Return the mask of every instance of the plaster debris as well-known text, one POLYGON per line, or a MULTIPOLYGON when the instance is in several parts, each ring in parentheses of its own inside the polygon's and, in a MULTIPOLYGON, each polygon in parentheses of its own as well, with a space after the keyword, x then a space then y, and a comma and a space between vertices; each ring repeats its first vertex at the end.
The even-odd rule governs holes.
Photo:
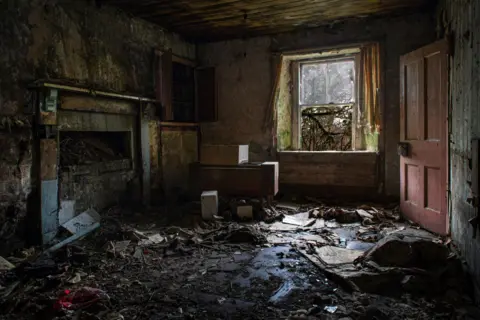
POLYGON ((127 249, 131 242, 131 240, 127 240, 123 241, 113 242, 114 241, 109 242, 109 248, 107 249, 115 255, 122 255, 127 249))
POLYGON ((4 258, 0 256, 0 272, 3 271, 10 270, 16 267, 14 265, 4 258))
POLYGON ((141 246, 146 246, 153 245, 161 243, 165 241, 165 237, 164 237, 157 233, 150 236, 146 239, 139 241, 138 245, 141 246))
POLYGON ((28 255, 25 262, 13 269, 0 272, 0 306, 5 314, 17 319, 52 312, 43 318, 81 319, 85 318, 116 319, 170 318, 211 319, 221 315, 226 318, 299 319, 349 319, 402 319, 413 318, 425 320, 435 317, 442 319, 441 314, 463 316, 473 303, 465 297, 466 284, 459 261, 442 242, 434 236, 405 224, 379 224, 364 226, 359 222, 352 224, 335 223, 330 228, 322 218, 311 218, 306 207, 300 206, 299 211, 286 216, 303 221, 315 220, 315 224, 308 226, 292 225, 277 221, 271 224, 263 222, 204 221, 200 215, 189 217, 190 223, 161 221, 162 214, 153 211, 150 221, 141 222, 143 218, 133 214, 122 215, 120 210, 112 210, 102 214, 102 226, 73 244, 67 244, 45 255, 28 255), (364 248, 361 244, 369 244, 371 248, 364 248))
POLYGON ((362 251, 345 249, 333 246, 324 246, 317 249, 316 253, 323 262, 328 265, 337 265, 353 263, 357 259, 364 253, 362 251))
POLYGON ((66 229, 72 233, 72 234, 76 234, 92 226, 100 221, 100 216, 94 209, 90 209, 84 212, 83 212, 72 219, 63 224, 62 227, 66 229))
POLYGON ((308 219, 308 215, 306 220, 305 217, 300 214, 301 215, 296 214, 298 215, 290 216, 285 216, 282 221, 283 223, 288 224, 305 227, 313 225, 315 223, 315 219, 308 219))
POLYGON ((366 218, 371 219, 375 218, 374 217, 373 215, 362 209, 357 209, 356 211, 359 216, 364 219, 366 218))

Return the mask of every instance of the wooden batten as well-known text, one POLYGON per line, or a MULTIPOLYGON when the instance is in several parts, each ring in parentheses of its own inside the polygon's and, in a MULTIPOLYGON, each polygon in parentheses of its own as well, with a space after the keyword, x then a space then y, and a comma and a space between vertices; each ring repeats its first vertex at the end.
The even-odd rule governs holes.
POLYGON ((138 114, 138 105, 133 102, 129 101, 115 100, 111 99, 99 98, 89 96, 77 95, 61 95, 59 108, 66 110, 79 111, 108 113, 133 115, 138 114))

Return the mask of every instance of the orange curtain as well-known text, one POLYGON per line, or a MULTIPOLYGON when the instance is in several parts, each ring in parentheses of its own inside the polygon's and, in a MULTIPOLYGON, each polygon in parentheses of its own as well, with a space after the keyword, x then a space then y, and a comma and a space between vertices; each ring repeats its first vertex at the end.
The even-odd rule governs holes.
POLYGON ((379 130, 380 124, 379 85, 380 87, 380 52, 379 43, 371 44, 362 48, 361 55, 362 77, 363 88, 362 92, 363 98, 363 110, 366 123, 371 131, 372 132, 379 130))

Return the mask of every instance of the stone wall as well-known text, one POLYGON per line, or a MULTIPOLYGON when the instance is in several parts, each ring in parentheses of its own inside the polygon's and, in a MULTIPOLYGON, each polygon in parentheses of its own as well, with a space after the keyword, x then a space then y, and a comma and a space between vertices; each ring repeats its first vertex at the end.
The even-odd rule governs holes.
POLYGON ((480 3, 476 0, 444 0, 439 8, 439 26, 443 26, 446 32, 453 36, 453 55, 450 61, 450 168, 450 212, 452 238, 464 256, 471 272, 474 276, 477 293, 477 300, 480 300, 480 237, 477 231, 477 237, 473 239, 473 228, 468 221, 476 215, 475 209, 466 201, 472 195, 468 182, 472 182, 470 166, 471 152, 471 139, 480 137, 480 24, 480 3))
POLYGON ((2 240, 9 240, 8 246, 4 241, 0 241, 0 256, 6 250, 13 246, 22 246, 24 227, 24 219, 27 212, 27 201, 31 191, 32 148, 31 147, 31 134, 29 128, 15 129, 11 131, 5 127, 0 134, 0 150, 2 150, 0 157, 0 234, 2 240))
POLYGON ((94 6, 92 1, 48 0, 20 0, 16 1, 0 1, 0 145, 2 149, 0 160, 0 220, 0 238, 10 236, 15 229, 20 239, 23 228, 16 221, 22 221, 26 213, 26 202, 33 183, 31 173, 32 155, 31 130, 29 126, 31 118, 22 114, 29 98, 27 87, 32 81, 40 79, 57 79, 100 89, 127 92, 150 97, 154 97, 154 49, 171 48, 176 55, 191 59, 195 59, 195 46, 184 41, 177 35, 167 33, 159 27, 138 19, 134 19, 114 8, 94 6))
POLYGON ((399 139, 399 60, 400 56, 435 40, 435 14, 431 12, 418 12, 412 14, 365 20, 352 20, 325 27, 303 31, 249 39, 226 41, 199 45, 198 58, 203 64, 217 67, 219 122, 202 125, 202 141, 209 143, 227 143, 250 144, 251 160, 256 161, 275 158, 272 122, 265 117, 273 117, 269 104, 274 74, 272 66, 273 52, 325 47, 369 41, 378 41, 382 43, 384 52, 383 58, 384 106, 383 123, 380 142, 382 176, 378 180, 382 190, 381 181, 386 181, 385 190, 388 195, 399 196, 399 160, 395 149, 399 139))

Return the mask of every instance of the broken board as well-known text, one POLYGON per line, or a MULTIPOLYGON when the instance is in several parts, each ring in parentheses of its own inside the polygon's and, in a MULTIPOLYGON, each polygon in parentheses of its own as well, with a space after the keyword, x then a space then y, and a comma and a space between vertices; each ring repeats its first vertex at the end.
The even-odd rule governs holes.
POLYGON ((354 262, 358 258, 363 255, 364 252, 356 250, 352 250, 333 246, 324 246, 320 248, 316 248, 316 253, 322 262, 328 265, 335 265, 350 264, 354 262))
POLYGON ((99 215, 96 211, 92 209, 88 209, 88 210, 80 214, 62 225, 62 226, 73 234, 79 233, 79 232, 92 226, 96 223, 98 223, 101 219, 99 215))
POLYGON ((286 224, 295 225, 303 227, 310 226, 314 224, 316 220, 315 218, 309 219, 308 211, 303 213, 299 213, 294 215, 287 215, 283 218, 282 222, 286 224))

